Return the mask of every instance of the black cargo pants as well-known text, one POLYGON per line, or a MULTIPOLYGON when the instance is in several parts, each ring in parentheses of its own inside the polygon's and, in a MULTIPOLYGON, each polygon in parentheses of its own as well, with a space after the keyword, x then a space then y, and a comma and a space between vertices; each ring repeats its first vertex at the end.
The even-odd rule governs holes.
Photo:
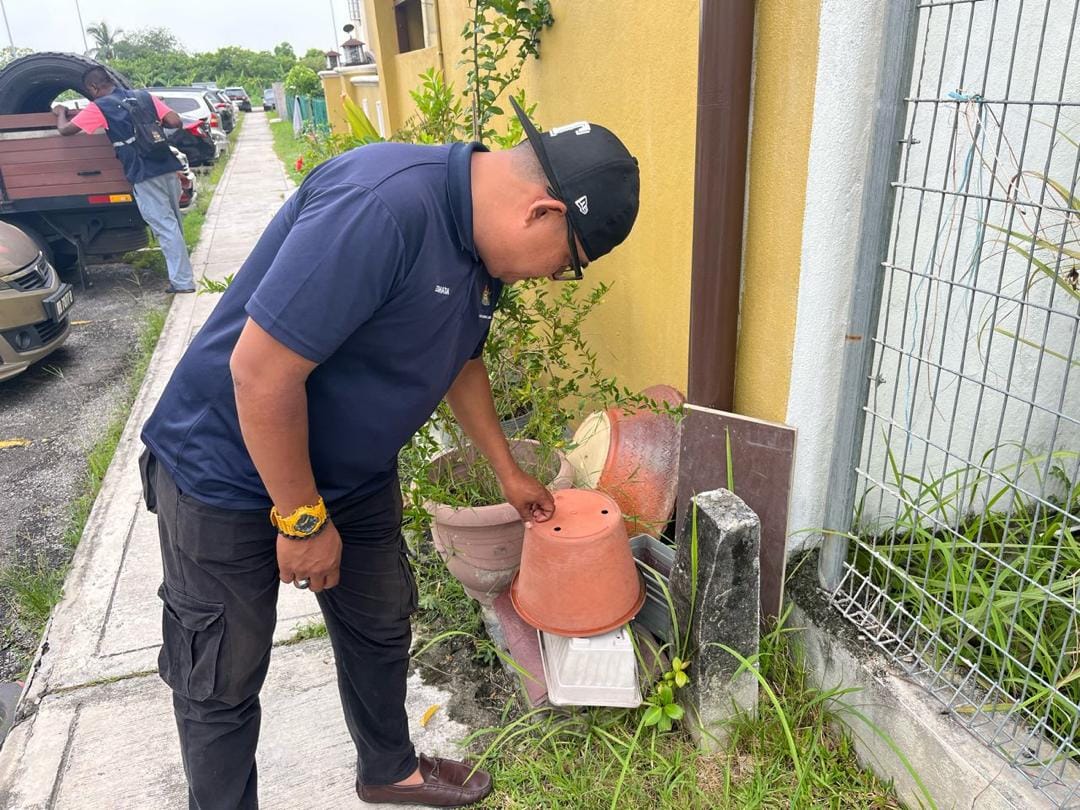
MULTIPOLYGON (((275 530, 269 525, 267 510, 233 511, 211 507, 181 492, 165 468, 147 451, 139 458, 147 507, 157 513, 164 577, 159 593, 163 603, 163 644, 159 657, 160 676, 171 687, 191 810, 245 809, 258 807, 255 755, 260 725, 259 693, 269 665, 279 586, 275 530)), ((404 706, 411 634, 409 617, 416 607, 416 587, 401 533, 401 494, 396 482, 382 491, 327 504, 343 543, 339 585, 317 595, 335 655, 339 692, 348 729, 357 748, 359 778, 369 784, 389 784, 409 776, 417 765, 404 706)), ((310 778, 318 779, 319 762, 312 762, 310 778)))

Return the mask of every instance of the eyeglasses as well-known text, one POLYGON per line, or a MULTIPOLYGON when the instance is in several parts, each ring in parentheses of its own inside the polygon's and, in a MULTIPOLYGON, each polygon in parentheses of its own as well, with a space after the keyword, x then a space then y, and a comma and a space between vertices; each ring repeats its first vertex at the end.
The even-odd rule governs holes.
POLYGON ((582 263, 578 253, 576 240, 570 215, 568 210, 565 215, 567 227, 567 238, 571 263, 551 275, 551 279, 555 281, 577 281, 583 278, 582 268, 589 262, 582 263))

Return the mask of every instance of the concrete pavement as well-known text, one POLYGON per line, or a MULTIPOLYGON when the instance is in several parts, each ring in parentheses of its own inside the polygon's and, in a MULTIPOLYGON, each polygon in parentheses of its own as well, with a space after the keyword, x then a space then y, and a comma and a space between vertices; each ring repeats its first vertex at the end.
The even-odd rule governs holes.
MULTIPOLYGON (((86 527, 65 586, 65 596, 55 610, 20 704, 19 719, 0 751, 0 808, 6 810, 115 808, 157 810, 186 807, 186 792, 168 690, 156 675, 161 605, 155 593, 161 577, 155 518, 143 509, 137 461, 142 446, 137 437, 182 353, 214 307, 219 295, 179 295, 173 304, 146 377, 86 527)), ((266 808, 308 806, 327 808, 376 807, 359 803, 353 790, 355 753, 344 724, 336 689, 331 648, 326 638, 282 645, 275 651, 263 694, 264 717, 258 757, 261 805, 266 808)), ((236 270, 293 187, 273 151, 270 131, 263 113, 248 113, 233 155, 210 206, 200 242, 192 257, 195 274, 219 280, 236 270)), ((438 712, 424 729, 418 721, 428 706, 448 704, 451 695, 411 677, 408 709, 418 750, 451 757, 467 729, 438 712)), ((299 627, 321 619, 314 596, 283 585, 280 595, 275 641, 287 642, 299 627)))

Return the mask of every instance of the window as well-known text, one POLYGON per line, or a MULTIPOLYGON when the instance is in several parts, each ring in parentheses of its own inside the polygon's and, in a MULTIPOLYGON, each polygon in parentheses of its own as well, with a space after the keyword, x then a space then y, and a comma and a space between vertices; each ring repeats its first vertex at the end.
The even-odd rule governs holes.
POLYGON ((193 112, 202 111, 202 106, 197 99, 184 97, 159 96, 160 99, 171 109, 179 114, 193 112))
POLYGON ((398 40, 399 52, 404 53, 426 47, 425 36, 424 15, 421 0, 395 0, 395 16, 398 40))

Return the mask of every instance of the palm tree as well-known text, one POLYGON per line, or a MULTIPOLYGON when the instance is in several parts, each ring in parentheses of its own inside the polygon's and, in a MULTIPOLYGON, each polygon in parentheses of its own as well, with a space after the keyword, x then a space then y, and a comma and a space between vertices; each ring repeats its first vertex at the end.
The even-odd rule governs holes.
POLYGON ((110 29, 105 21, 100 22, 87 27, 86 31, 93 37, 96 46, 94 52, 96 58, 107 60, 115 58, 115 47, 122 37, 123 28, 110 29))

